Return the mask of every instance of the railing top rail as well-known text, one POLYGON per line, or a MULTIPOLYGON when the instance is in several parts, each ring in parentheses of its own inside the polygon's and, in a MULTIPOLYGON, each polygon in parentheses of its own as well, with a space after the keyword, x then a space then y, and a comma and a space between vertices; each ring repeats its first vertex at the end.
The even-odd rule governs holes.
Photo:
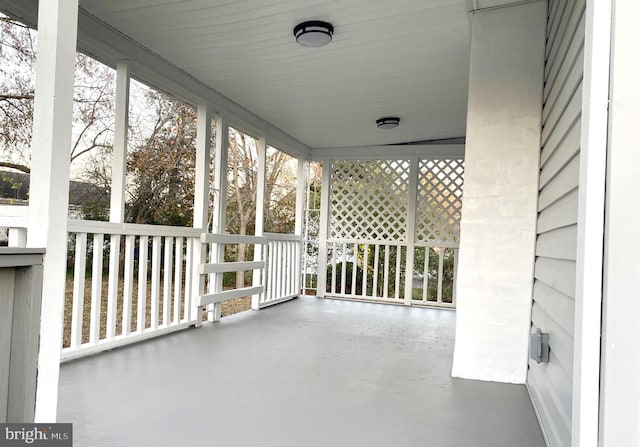
POLYGON ((264 237, 265 237, 270 241, 290 241, 301 242, 303 239, 303 237, 298 235, 293 234, 271 233, 264 233, 264 237))
POLYGON ((235 244, 265 244, 268 242, 266 237, 254 236, 241 235, 229 234, 221 234, 203 233, 201 236, 201 242, 204 243, 235 244))
POLYGON ((0 207, 0 227, 23 228, 27 228, 28 210, 28 206, 20 205, 6 205, 2 204, 0 207))
POLYGON ((391 241, 379 240, 357 239, 335 238, 328 238, 327 241, 329 243, 338 243, 355 244, 353 243, 372 245, 384 245, 395 246, 402 245, 406 245, 409 243, 406 241, 391 241))
POLYGON ((203 229, 197 228, 193 228, 153 225, 122 223, 117 223, 97 221, 81 220, 69 219, 67 229, 70 232, 87 233, 97 233, 127 235, 150 236, 189 237, 199 237, 203 229))
MULTIPOLYGON (((334 238, 328 238, 326 243, 363 244, 369 245, 392 246, 405 246, 411 244, 406 241, 393 241, 358 239, 334 238)), ((415 241, 411 245, 418 247, 431 247, 454 248, 458 248, 460 244, 456 243, 432 241, 415 241)))
POLYGON ((457 243, 445 242, 423 241, 418 241, 420 242, 415 242, 413 245, 417 247, 427 247, 448 248, 459 248, 459 244, 457 243))

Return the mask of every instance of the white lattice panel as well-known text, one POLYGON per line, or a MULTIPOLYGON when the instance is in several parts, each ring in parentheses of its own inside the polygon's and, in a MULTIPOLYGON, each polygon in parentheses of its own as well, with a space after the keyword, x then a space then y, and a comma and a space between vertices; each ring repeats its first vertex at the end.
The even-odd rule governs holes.
POLYGON ((332 166, 331 181, 330 233, 332 238, 389 241, 406 241, 409 174, 409 160, 350 160, 348 161, 334 161, 332 166))
POLYGON ((457 244, 459 240, 463 185, 464 165, 462 159, 451 159, 447 160, 421 160, 419 164, 419 170, 417 203, 416 240, 423 242, 432 242, 440 244, 457 244))

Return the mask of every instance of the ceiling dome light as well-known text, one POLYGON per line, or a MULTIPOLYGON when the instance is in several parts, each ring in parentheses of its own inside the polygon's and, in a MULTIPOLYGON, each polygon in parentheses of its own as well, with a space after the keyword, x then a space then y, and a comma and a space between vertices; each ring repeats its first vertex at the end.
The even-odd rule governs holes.
POLYGON ((323 21, 307 21, 296 25, 293 32, 298 44, 305 47, 319 47, 327 44, 331 42, 334 29, 331 24, 323 21))
POLYGON ((384 118, 377 119, 376 122, 377 127, 381 129, 390 129, 394 128, 398 126, 400 121, 400 118, 396 117, 382 117, 384 118))

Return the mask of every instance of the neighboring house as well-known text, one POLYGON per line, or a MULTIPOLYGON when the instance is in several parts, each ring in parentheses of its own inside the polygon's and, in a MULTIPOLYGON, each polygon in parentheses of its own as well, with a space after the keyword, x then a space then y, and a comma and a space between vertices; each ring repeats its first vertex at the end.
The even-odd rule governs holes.
MULTIPOLYGON (((70 181, 68 215, 68 219, 83 219, 104 220, 108 217, 109 197, 109 190, 81 181, 70 181)), ((4 170, 0 170, 0 205, 21 206, 28 206, 29 184, 29 175, 22 173, 4 170)), ((0 227, 0 247, 8 244, 8 227, 0 227)))

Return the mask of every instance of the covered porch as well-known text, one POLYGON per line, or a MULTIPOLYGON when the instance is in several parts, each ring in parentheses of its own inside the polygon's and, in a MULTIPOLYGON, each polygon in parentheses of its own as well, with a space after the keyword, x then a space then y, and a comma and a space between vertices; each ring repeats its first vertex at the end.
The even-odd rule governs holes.
POLYGON ((63 364, 61 368, 58 419, 74 422, 74 437, 77 444, 98 447, 118 445, 197 446, 207 438, 220 445, 261 446, 412 446, 421 445, 454 446, 539 447, 545 445, 524 385, 469 381, 451 378, 455 324, 454 311, 302 297, 260 312, 246 312, 226 317, 215 323, 63 364))
MULTIPOLYGON (((605 447, 631 444, 638 439, 640 404, 628 412, 625 400, 640 402, 637 315, 634 281, 638 268, 633 250, 639 212, 626 213, 637 189, 638 62, 634 52, 639 30, 629 18, 640 15, 635 0, 409 0, 392 4, 386 1, 42 0, 0 0, 0 11, 39 34, 30 160, 29 206, 0 205, 0 227, 7 228, 10 249, 0 248, 0 422, 73 422, 77 445, 197 445, 203 438, 230 445, 400 445, 605 447), (70 170, 69 144, 74 134, 74 68, 78 51, 112 70, 112 114, 108 118, 108 206, 98 218, 72 216, 69 210, 70 170), (179 138, 190 165, 177 182, 148 191, 148 197, 185 185, 187 204, 171 223, 139 222, 129 214, 131 191, 145 179, 131 176, 130 155, 142 147, 165 155, 179 137, 173 131, 187 121, 179 138), (131 137, 148 123, 131 118, 134 83, 144 84, 156 98, 165 95, 181 114, 168 127, 158 127, 163 139, 134 144, 131 137), (230 146, 234 131, 253 141, 252 190, 232 205, 252 209, 237 232, 229 231, 229 180, 235 175, 230 146), (287 230, 278 233, 267 228, 269 150, 284 154, 291 166, 287 230), (319 30, 326 47, 302 48, 295 35, 303 24, 319 30), (222 302, 249 296, 253 311, 222 318, 222 302), (237 274, 231 287, 224 277, 237 274)), ((142 157, 136 167, 159 166, 157 177, 174 172, 177 166, 142 157)))

